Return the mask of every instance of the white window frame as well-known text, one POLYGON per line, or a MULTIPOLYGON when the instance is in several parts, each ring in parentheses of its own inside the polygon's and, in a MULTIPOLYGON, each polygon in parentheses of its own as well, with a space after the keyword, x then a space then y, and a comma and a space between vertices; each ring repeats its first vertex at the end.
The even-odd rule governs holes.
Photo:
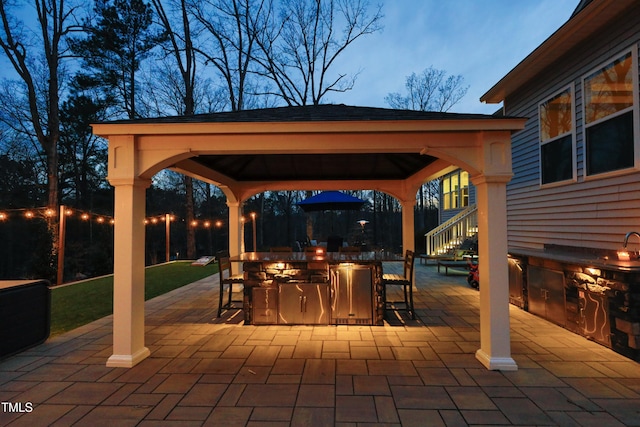
POLYGON ((640 126, 639 91, 638 80, 639 76, 638 67, 638 44, 634 45, 613 55, 583 75, 582 80, 582 126, 583 160, 582 175, 585 181, 599 179, 636 172, 640 167, 640 126), (633 121, 633 138, 634 160, 632 167, 588 175, 587 170, 588 155, 587 150, 587 129, 591 127, 629 112, 632 111, 633 121), (586 79, 598 71, 630 53, 631 55, 632 65, 633 105, 588 124, 586 122, 586 96, 585 85, 586 79))
POLYGON ((553 93, 542 101, 538 103, 537 109, 538 121, 538 135, 539 145, 538 149, 539 161, 538 165, 539 169, 539 185, 544 188, 569 184, 577 181, 577 154, 576 131, 576 104, 575 85, 572 83, 553 93), (563 180, 546 183, 543 182, 542 153, 543 146, 568 136, 571 136, 572 156, 571 161, 572 173, 571 178, 563 180), (542 118, 540 113, 542 105, 566 91, 569 91, 571 102, 571 130, 566 132, 542 141, 542 118))

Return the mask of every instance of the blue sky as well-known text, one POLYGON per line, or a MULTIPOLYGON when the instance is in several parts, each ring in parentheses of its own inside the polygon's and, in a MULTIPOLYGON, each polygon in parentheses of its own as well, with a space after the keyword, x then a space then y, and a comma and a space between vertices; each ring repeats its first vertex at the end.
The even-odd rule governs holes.
POLYGON ((430 66, 444 70, 449 74, 462 75, 469 89, 465 98, 450 111, 457 112, 493 114, 500 105, 480 103, 479 98, 539 45, 569 19, 580 0, 383 0, 384 29, 381 33, 368 36, 356 42, 345 54, 337 68, 341 70, 361 70, 354 89, 343 94, 335 94, 330 97, 331 102, 365 106, 388 107, 383 98, 390 92, 404 93, 405 78, 413 72, 418 73, 430 66))
MULTIPOLYGON (((465 98, 451 110, 452 112, 483 113, 492 114, 501 106, 482 104, 478 99, 567 20, 580 0, 369 0, 373 4, 383 4, 383 31, 358 40, 340 57, 332 71, 352 73, 360 72, 353 90, 340 94, 331 94, 322 100, 326 102, 363 106, 388 107, 383 98, 391 92, 404 93, 405 77, 414 72, 418 73, 430 66, 455 75, 462 74, 469 89, 465 98)), ((6 77, 9 64, 2 54, 0 60, 4 71, 0 71, 0 77, 6 77)))

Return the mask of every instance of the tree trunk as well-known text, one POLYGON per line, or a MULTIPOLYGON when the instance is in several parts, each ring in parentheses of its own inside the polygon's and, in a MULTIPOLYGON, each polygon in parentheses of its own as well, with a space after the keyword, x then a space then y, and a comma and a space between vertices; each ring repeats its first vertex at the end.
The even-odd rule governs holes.
POLYGON ((187 234, 187 259, 195 259, 196 255, 195 232, 196 228, 191 224, 194 220, 194 208, 193 185, 193 179, 189 176, 184 175, 184 180, 186 196, 186 212, 187 234))

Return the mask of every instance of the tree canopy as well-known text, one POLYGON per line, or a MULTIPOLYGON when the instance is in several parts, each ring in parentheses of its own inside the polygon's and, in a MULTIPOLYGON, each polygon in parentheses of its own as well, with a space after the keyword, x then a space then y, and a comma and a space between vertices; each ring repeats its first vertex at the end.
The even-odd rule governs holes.
MULTIPOLYGON (((383 9, 369 0, 96 0, 88 2, 77 0, 0 0, 0 51, 12 69, 0 82, 0 176, 0 211, 42 206, 56 213, 48 217, 48 236, 37 247, 50 247, 39 255, 39 260, 55 257, 56 233, 54 221, 59 204, 109 215, 113 208, 112 191, 106 180, 106 143, 92 134, 90 124, 97 121, 188 114, 289 105, 307 105, 331 102, 331 94, 350 91, 357 82, 357 73, 342 69, 338 59, 349 54, 362 38, 383 30, 383 9)), ((155 177, 147 195, 147 212, 150 216, 171 212, 181 219, 172 228, 172 245, 190 256, 223 248, 226 243, 224 231, 227 209, 222 193, 211 185, 165 171, 155 177)), ((258 212, 258 222, 283 223, 283 231, 260 227, 259 246, 290 245, 307 239, 306 217, 294 206, 307 192, 265 192, 245 202, 245 210, 258 212)), ((429 69, 430 74, 412 75, 407 80, 408 95, 390 94, 386 100, 392 107, 446 111, 466 93, 462 78, 429 69)), ((399 203, 391 197, 375 191, 361 191, 354 195, 371 201, 368 210, 358 213, 378 227, 366 236, 369 243, 390 248, 399 245, 399 236, 376 231, 399 229, 399 203)), ((112 238, 107 225, 86 226, 79 223, 70 227, 74 236, 89 236, 90 244, 76 244, 70 253, 78 257, 102 257, 103 262, 93 262, 96 274, 108 269, 112 238)), ((318 234, 326 233, 330 224, 340 224, 354 239, 364 237, 353 213, 314 217, 318 234)), ((148 261, 159 260, 153 244, 164 238, 164 231, 148 228, 148 261)), ((433 206, 433 192, 418 195, 420 210, 433 206)), ((70 276, 89 265, 76 259, 66 270, 70 276)), ((0 238, 10 231, 10 224, 0 217, 0 238)), ((9 277, 10 262, 1 264, 0 277, 9 277)), ((14 255, 0 251, 0 257, 14 255)))

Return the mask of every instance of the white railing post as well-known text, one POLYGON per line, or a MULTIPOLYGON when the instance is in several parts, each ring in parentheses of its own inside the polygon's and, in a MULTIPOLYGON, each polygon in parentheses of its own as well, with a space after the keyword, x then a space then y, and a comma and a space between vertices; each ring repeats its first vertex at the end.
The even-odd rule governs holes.
POLYGON ((464 240, 476 233, 477 233, 477 207, 473 205, 427 233, 425 236, 426 240, 426 250, 428 255, 431 255, 448 251, 462 244, 464 240))

